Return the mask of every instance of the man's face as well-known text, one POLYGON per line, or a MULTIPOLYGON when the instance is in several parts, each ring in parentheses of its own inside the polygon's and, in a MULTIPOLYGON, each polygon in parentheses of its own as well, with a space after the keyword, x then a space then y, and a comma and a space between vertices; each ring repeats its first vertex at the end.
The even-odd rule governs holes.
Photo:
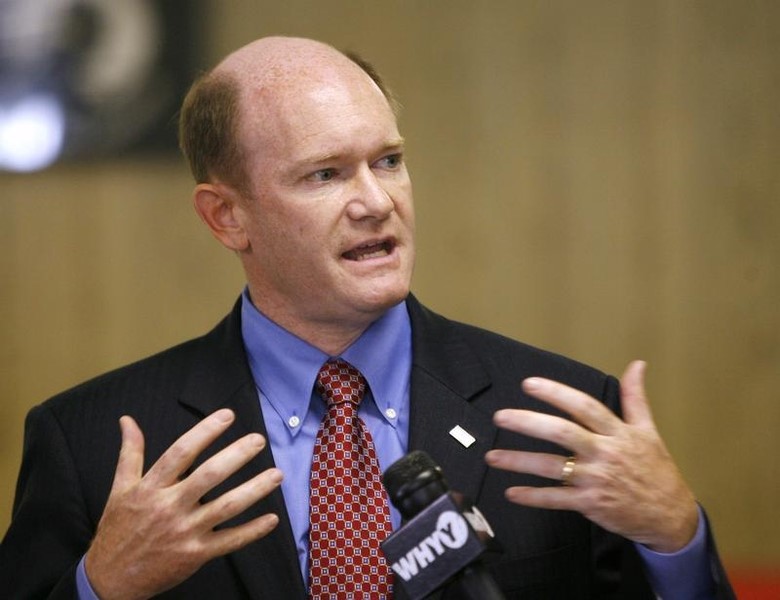
POLYGON ((362 71, 346 69, 344 73, 312 83, 298 80, 279 90, 251 91, 242 97, 241 141, 245 149, 250 192, 244 215, 250 248, 242 254, 253 300, 269 317, 300 335, 311 327, 363 328, 408 294, 414 261, 414 221, 412 187, 403 158, 403 145, 393 113, 380 91, 362 71))

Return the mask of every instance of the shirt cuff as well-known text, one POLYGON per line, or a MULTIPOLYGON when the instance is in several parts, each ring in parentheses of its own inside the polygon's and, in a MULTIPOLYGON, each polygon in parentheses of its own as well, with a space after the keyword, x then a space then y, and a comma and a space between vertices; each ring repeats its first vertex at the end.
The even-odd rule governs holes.
POLYGON ((83 556, 78 565, 76 573, 76 583, 78 600, 100 600, 92 588, 87 576, 85 569, 85 559, 83 556))
POLYGON ((699 507, 697 532, 687 546, 674 553, 664 553, 656 552, 640 544, 635 544, 644 564, 651 585, 658 598, 665 600, 709 599, 715 597, 716 585, 710 569, 708 545, 708 527, 701 507, 699 507))

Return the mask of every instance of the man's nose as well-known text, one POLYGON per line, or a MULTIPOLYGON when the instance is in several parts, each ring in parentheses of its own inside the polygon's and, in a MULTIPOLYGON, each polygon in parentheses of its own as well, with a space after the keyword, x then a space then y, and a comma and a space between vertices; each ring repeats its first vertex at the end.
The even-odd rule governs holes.
POLYGON ((388 217, 394 211, 394 202, 380 180, 370 167, 365 166, 356 173, 353 184, 347 212, 350 218, 357 220, 367 218, 382 220, 388 217))

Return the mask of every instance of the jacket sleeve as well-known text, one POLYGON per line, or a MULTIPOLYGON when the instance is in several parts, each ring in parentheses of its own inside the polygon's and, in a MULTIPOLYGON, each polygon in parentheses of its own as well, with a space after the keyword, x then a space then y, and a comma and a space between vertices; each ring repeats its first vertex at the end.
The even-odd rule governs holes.
POLYGON ((26 419, 22 462, 17 485, 11 524, 3 540, 0 552, 0 587, 3 597, 15 599, 30 598, 76 598, 75 573, 78 562, 87 549, 96 527, 88 516, 81 485, 67 441, 54 415, 45 404, 31 410, 26 419))

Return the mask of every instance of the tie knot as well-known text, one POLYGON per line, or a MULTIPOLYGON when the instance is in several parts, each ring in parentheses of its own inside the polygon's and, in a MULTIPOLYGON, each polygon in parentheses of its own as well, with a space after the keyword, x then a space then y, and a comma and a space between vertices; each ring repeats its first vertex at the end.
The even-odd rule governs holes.
POLYGON ((355 367, 343 360, 325 362, 318 374, 316 386, 317 390, 326 402, 329 407, 344 402, 349 402, 357 406, 363 398, 367 383, 364 377, 355 367))

